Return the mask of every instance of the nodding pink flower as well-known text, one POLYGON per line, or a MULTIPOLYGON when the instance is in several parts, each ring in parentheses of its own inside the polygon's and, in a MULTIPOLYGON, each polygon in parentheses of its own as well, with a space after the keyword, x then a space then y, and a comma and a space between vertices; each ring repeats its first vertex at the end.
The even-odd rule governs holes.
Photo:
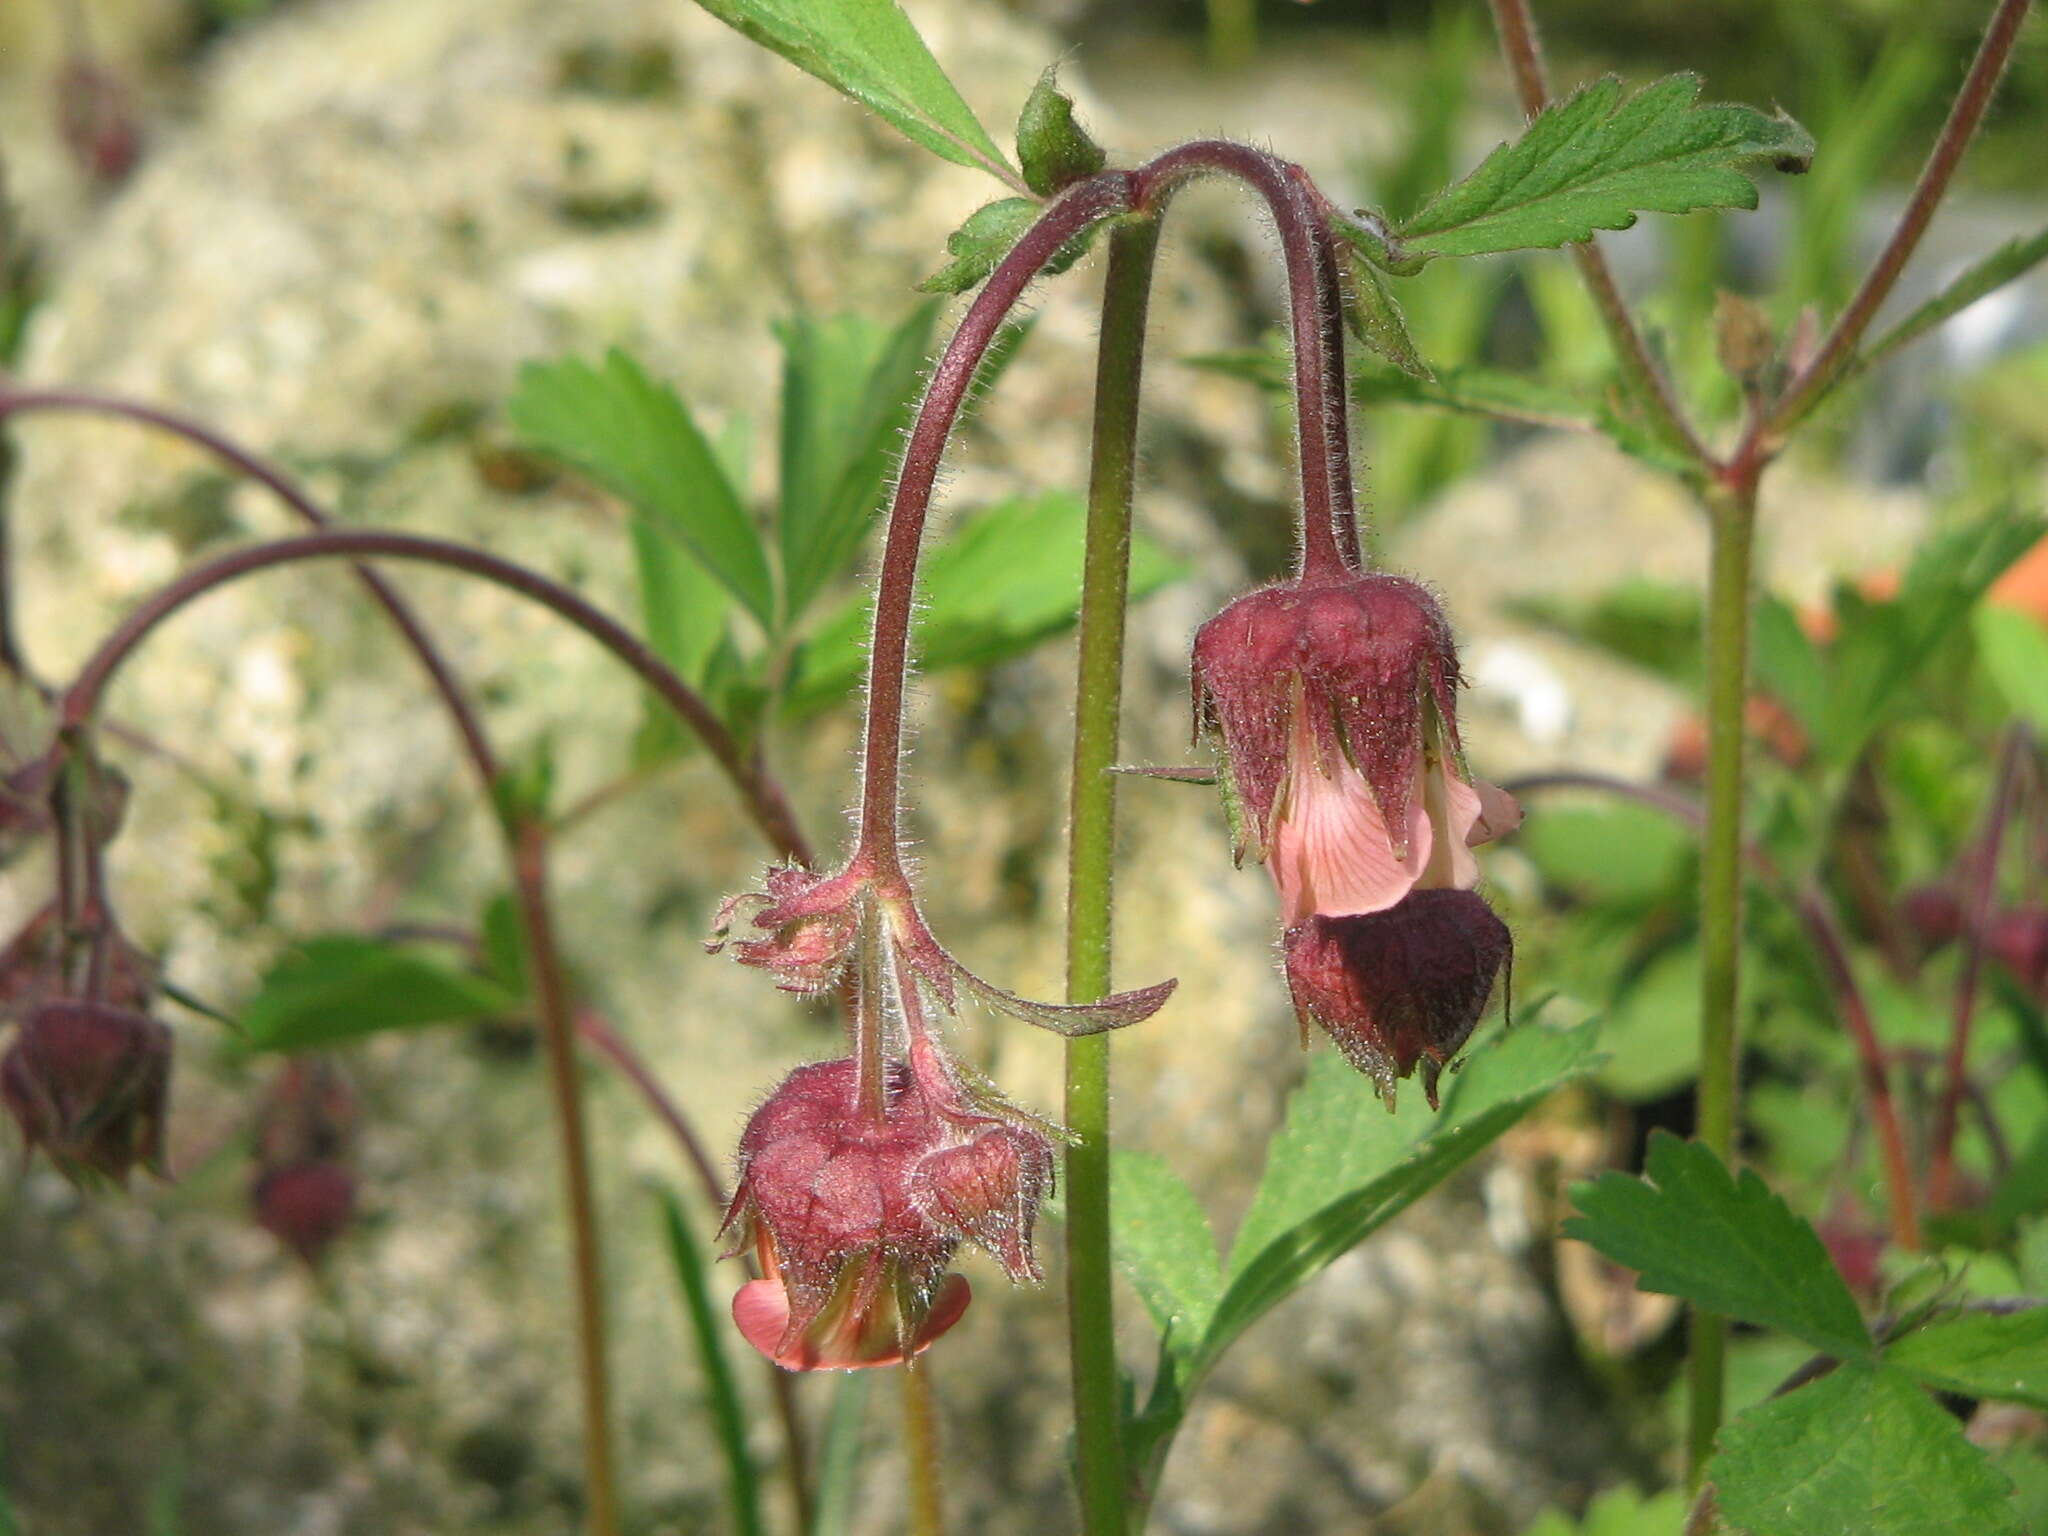
POLYGON ((1052 1168, 1051 1146, 1017 1111, 1002 1115, 933 1058, 888 1064, 880 1113, 862 1103, 856 1060, 845 1058, 799 1067, 756 1112, 741 1138, 739 1177, 725 1223, 753 1244, 763 1275, 741 1287, 732 1304, 735 1323, 753 1346, 788 1370, 851 1369, 898 1363, 918 1353, 957 1322, 971 1298, 965 1278, 946 1273, 962 1239, 986 1246, 1017 1278, 1037 1278, 1029 1231, 1052 1168))
POLYGON ((100 1178, 123 1184, 137 1163, 162 1176, 171 1048, 169 1028, 145 1014, 105 1003, 62 999, 38 1004, 28 1014, 0 1064, 0 1101, 22 1129, 29 1150, 43 1149, 62 1173, 76 1184, 100 1178))
POLYGON ((1470 1037, 1488 1002, 1496 979, 1512 959, 1512 934, 1476 891, 1418 889, 1389 910, 1363 915, 1312 918, 1288 930, 1283 941, 1285 971, 1298 1015, 1322 1028, 1351 1063, 1373 1079, 1390 1110, 1395 1106, 1395 1083, 1421 1067, 1425 1095, 1432 1110, 1438 1107, 1438 1078, 1470 1037))
POLYGON ((1332 581, 1282 583, 1239 599, 1200 628, 1192 663, 1198 724, 1220 735, 1239 855, 1265 859, 1279 888, 1287 928, 1315 917, 1361 916, 1390 909, 1414 890, 1471 889, 1479 872, 1469 848, 1513 829, 1521 813, 1505 792, 1472 779, 1463 767, 1456 727, 1457 657, 1441 609, 1425 588, 1403 578, 1369 572, 1332 581))
POLYGON ((273 1081, 258 1117, 255 1136, 257 1171, 250 1190, 256 1221, 309 1265, 314 1265, 354 1218, 358 1180, 348 1162, 356 1115, 354 1095, 345 1076, 333 1064, 316 1058, 290 1060, 273 1081))

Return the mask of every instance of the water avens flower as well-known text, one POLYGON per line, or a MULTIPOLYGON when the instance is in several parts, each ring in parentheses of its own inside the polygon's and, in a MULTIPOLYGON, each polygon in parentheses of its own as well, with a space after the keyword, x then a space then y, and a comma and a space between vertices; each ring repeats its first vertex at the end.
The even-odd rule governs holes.
POLYGON ((1202 627, 1195 638, 1192 669, 1197 723, 1220 738, 1238 858, 1248 853, 1267 862, 1280 891, 1286 927, 1314 916, 1362 915, 1391 908, 1413 889, 1470 889, 1479 873, 1469 847, 1511 829, 1520 814, 1506 794, 1470 778, 1463 768, 1454 720, 1458 665, 1448 626, 1429 591, 1405 578, 1367 572, 1334 580, 1285 582, 1239 599, 1202 627))
POLYGON ((1424 1064, 1426 1094, 1435 1106, 1437 1075, 1465 1043, 1512 948, 1506 929, 1474 890, 1480 871, 1471 848, 1513 829, 1521 815, 1511 796, 1472 777, 1462 761, 1454 702, 1461 674, 1448 623, 1428 589, 1397 575, 1348 572, 1284 582, 1240 598, 1197 631, 1191 668, 1197 727, 1218 737, 1237 858, 1249 853, 1268 864, 1281 898, 1286 973, 1299 1016, 1322 1027, 1393 1105, 1394 1082, 1424 1064))
POLYGON ((171 1057, 170 1029, 143 1013, 105 1003, 62 998, 37 1004, 28 1014, 0 1064, 0 1102, 17 1122, 31 1152, 41 1148, 66 1177, 79 1184, 99 1177, 122 1184, 137 1163, 162 1176, 164 1172, 164 1136, 171 1057))

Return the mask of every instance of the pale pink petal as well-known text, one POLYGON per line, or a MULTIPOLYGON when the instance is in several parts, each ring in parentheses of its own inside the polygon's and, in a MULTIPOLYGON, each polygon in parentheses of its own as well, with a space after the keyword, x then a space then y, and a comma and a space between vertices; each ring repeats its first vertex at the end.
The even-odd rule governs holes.
MULTIPOLYGON (((833 1325, 814 1327, 783 1348, 790 1315, 788 1292, 778 1279, 757 1279, 744 1284, 733 1298, 732 1316, 744 1338, 761 1353, 786 1370, 859 1369, 897 1364, 905 1358, 899 1343, 889 1342, 894 1331, 884 1334, 868 1324, 878 1322, 852 1308, 833 1325)), ((963 1275, 947 1275, 914 1337, 910 1353, 919 1353, 958 1322, 971 1299, 971 1288, 963 1275)))
POLYGON ((1268 862, 1282 896, 1284 926, 1291 927, 1313 915, 1336 916, 1362 915, 1393 907, 1414 887, 1430 856, 1433 834, 1420 796, 1411 798, 1407 857, 1396 858, 1386 823, 1366 779, 1344 760, 1327 776, 1314 762, 1312 750, 1295 754, 1274 828, 1268 862))
POLYGON ((1414 799, 1425 806, 1432 826, 1442 834, 1433 839, 1433 855, 1424 868, 1417 883, 1419 889, 1471 889, 1478 883, 1479 869, 1467 839, 1482 816, 1481 801, 1474 789, 1453 775, 1440 759, 1424 766, 1414 799))
POLYGON ((1488 782, 1474 780, 1472 786, 1478 798, 1479 816, 1466 836, 1468 844, 1474 846, 1497 839, 1515 831, 1522 822, 1523 812, 1517 800, 1506 791, 1488 782))

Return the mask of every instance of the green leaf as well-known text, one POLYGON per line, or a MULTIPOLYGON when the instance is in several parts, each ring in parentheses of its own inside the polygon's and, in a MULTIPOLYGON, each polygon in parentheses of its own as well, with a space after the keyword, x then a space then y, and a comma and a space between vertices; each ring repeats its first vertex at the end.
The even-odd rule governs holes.
POLYGON ((794 622, 824 585, 843 570, 857 553, 900 448, 900 433, 915 405, 937 305, 927 302, 893 328, 851 314, 821 319, 802 314, 778 327, 783 350, 779 533, 787 613, 794 622))
POLYGON ((774 595, 766 552, 739 496, 720 468, 715 454, 674 390, 650 379, 635 360, 614 348, 599 369, 573 357, 525 365, 507 411, 516 430, 531 447, 571 464, 616 494, 681 542, 767 628, 774 623, 774 595))
MULTIPOLYGON (((1086 509, 1080 498, 1063 491, 1009 501, 964 518, 926 558, 921 585, 923 613, 914 643, 920 665, 930 672, 963 665, 988 665, 1022 653, 1074 621, 1079 596, 1086 509)), ((830 706, 858 684, 864 671, 871 599, 864 595, 845 604, 799 651, 786 705, 796 714, 830 706)), ((1177 569, 1156 544, 1139 536, 1132 544, 1131 586, 1134 597, 1145 596, 1175 577, 1177 569)))
POLYGON ((1111 1201, 1114 1255, 1117 1265, 1139 1293, 1168 1347, 1182 1353, 1193 1349, 1204 1336, 1222 1288, 1217 1246, 1206 1215, 1196 1197, 1163 1160, 1150 1154, 1117 1150, 1111 1158, 1111 1201))
POLYGON ((1014 197, 990 202, 976 209, 947 239, 946 250, 953 260, 916 286, 921 293, 960 294, 980 284, 999 264, 1040 215, 1039 205, 1029 199, 1014 197))
POLYGON ((2030 236, 2013 238, 1976 263, 1878 339, 1863 349, 1852 366, 1851 375, 1869 368, 2022 275, 2048 257, 2048 227, 2030 236))
POLYGON ((1604 1013, 1600 1044, 1609 1057, 1597 1077, 1602 1088, 1619 1099, 1639 1103, 1653 1100, 1692 1080, 1698 1072, 1697 1010, 1701 961, 1697 943, 1688 942, 1667 948, 1633 977, 1604 1013))
POLYGON ((1057 66, 1049 66, 1041 75, 1021 112, 1016 131, 1018 157, 1026 183, 1034 194, 1047 198, 1071 184, 1100 172, 1106 164, 1106 153, 1074 119, 1072 99, 1057 88, 1057 66))
POLYGON ((761 1536, 763 1527, 757 1478, 747 1442, 747 1420, 725 1350, 726 1324, 710 1294, 703 1253, 673 1192, 657 1190, 667 1247, 675 1270, 721 1449, 725 1455, 733 1529, 741 1536, 761 1536))
POLYGON ((1809 1385, 1754 1407, 1723 1428, 1719 1453, 1709 1465, 1723 1519, 1753 1536, 1957 1536, 2023 1536, 2006 1480, 1964 1436, 1961 1426, 1900 1370, 1847 1364, 1809 1385))
POLYGON ((517 1011, 520 1000, 514 993, 482 977, 450 967, 411 947, 359 935, 335 934, 311 938, 296 945, 271 967, 242 1013, 245 1046, 258 1051, 298 1051, 354 1039, 383 1031, 485 1017, 517 1011))
POLYGON ((1557 805, 1530 819, 1517 835, 1516 844, 1535 863, 1549 885, 1580 899, 1636 910, 1671 894, 1689 865, 1697 833, 1664 812, 1646 806, 1624 803, 1607 805, 1577 804, 1557 805))
POLYGON ((1980 602, 1972 615, 1978 653, 1992 679, 2012 710, 2030 723, 2037 733, 2048 733, 2048 630, 2029 613, 1991 603, 1980 602))
MULTIPOLYGON (((1758 188, 1743 168, 1765 161, 1787 170, 1803 170, 1813 153, 1812 140, 1792 119, 1737 105, 1697 104, 1700 80, 1689 73, 1670 76, 1626 96, 1620 79, 1608 76, 1544 110, 1515 142, 1499 145, 1474 172, 1435 198, 1388 239, 1382 265, 1412 271, 1434 257, 1478 255, 1527 248, 1551 248, 1591 238, 1597 230, 1629 228, 1641 212, 1681 213, 1703 208, 1755 208, 1758 188)), ((1370 240, 1354 241, 1371 258, 1370 240)))
POLYGON ((895 0, 698 0, 714 16, 881 115, 913 141, 952 162, 984 170, 1007 183, 1021 187, 1020 178, 961 98, 895 0))
POLYGON ((1590 1503, 1582 1520, 1576 1521, 1556 1510, 1546 1511, 1522 1536, 1671 1536, 1682 1527, 1688 1503, 1681 1489, 1669 1489, 1648 1497, 1625 1485, 1602 1492, 1590 1503))
MULTIPOLYGON (((1824 654, 1825 682, 1814 686, 1814 700, 1784 699, 1808 726, 1820 754, 1838 766, 1853 762, 1875 731, 1911 699, 1910 686, 1944 643, 1956 637, 1987 588, 2042 535, 2044 526, 2038 517, 2005 509, 1931 538, 1915 556, 1896 598, 1888 602, 1867 602, 1848 589, 1835 594, 1840 633, 1824 654)), ((1766 657, 1759 649, 1760 677, 1766 657)))
POLYGON ((1716 1312, 1793 1334, 1818 1350, 1844 1360, 1871 1359, 1873 1346, 1857 1306, 1811 1225, 1798 1216, 1749 1169, 1733 1179, 1711 1148, 1658 1131, 1650 1138, 1644 1180, 1616 1172, 1574 1187, 1571 1199, 1581 1214, 1565 1222, 1565 1235, 1588 1243, 1614 1261, 1639 1273, 1639 1288, 1676 1295, 1716 1312))
POLYGON ((1959 1312, 1924 1326, 1886 1346, 1885 1360, 1935 1387, 1973 1397, 2025 1403, 2048 1409, 2048 1305, 2003 1314, 1981 1311, 1959 1312))
POLYGON ((1284 1124, 1269 1147, 1262 1182, 1231 1246, 1223 1294, 1201 1351, 1204 1365, 1280 1300, 1467 1162, 1555 1088, 1591 1069, 1596 1026, 1591 1022, 1566 1031, 1529 1024, 1494 1036, 1471 1054, 1462 1073, 1451 1079, 1441 1112, 1433 1116, 1419 1093, 1404 1093, 1392 1115, 1383 1108, 1372 1085, 1332 1051, 1311 1054, 1307 1079, 1291 1100, 1284 1124))
POLYGON ((1399 307, 1372 266, 1352 252, 1352 282, 1346 287, 1344 313, 1348 326, 1363 345, 1408 376, 1423 381, 1433 381, 1435 375, 1420 356, 1399 307))

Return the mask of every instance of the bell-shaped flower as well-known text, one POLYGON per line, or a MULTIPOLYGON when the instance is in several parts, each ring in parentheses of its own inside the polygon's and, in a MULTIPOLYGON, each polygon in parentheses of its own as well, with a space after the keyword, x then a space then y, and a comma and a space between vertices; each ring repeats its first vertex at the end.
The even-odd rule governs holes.
POLYGON ((17 1122, 31 1152, 41 1148, 65 1176, 80 1184, 99 1177, 122 1183, 137 1163, 162 1176, 171 1050, 170 1029, 145 1014, 107 1003, 62 999, 42 1002, 30 1010, 0 1064, 0 1102, 17 1122))
POLYGON ((741 1137, 737 1186, 725 1223, 753 1244, 764 1275, 742 1287, 733 1304, 734 1321, 751 1344, 787 1369, 856 1368, 896 1363, 917 1353, 958 1320, 970 1297, 965 1279, 945 1274, 960 1238, 923 1214, 912 1188, 923 1159, 957 1142, 953 1126, 929 1103, 902 1062, 888 1067, 880 1114, 863 1103, 856 1061, 845 1058, 799 1067, 755 1113, 741 1137))
POLYGON ((1422 888, 1387 910, 1363 915, 1313 917, 1287 930, 1283 943, 1285 971, 1298 1015, 1322 1028, 1351 1063, 1373 1079, 1390 1110, 1395 1104, 1395 1083, 1421 1067, 1425 1094, 1432 1109, 1438 1106, 1438 1077, 1467 1042, 1488 1002, 1496 979, 1512 961, 1512 934, 1479 894, 1468 890, 1422 888))
POLYGON ((1357 916, 1388 910, 1414 890, 1471 889, 1479 873, 1469 848, 1512 829, 1520 815, 1510 796, 1470 778, 1460 760, 1455 711, 1458 665, 1447 622, 1427 589, 1402 578, 1369 572, 1335 581, 1282 583, 1237 600, 1198 631, 1192 661, 1198 725, 1220 736, 1237 852, 1266 860, 1281 894, 1284 924, 1291 929, 1315 916, 1357 916))

